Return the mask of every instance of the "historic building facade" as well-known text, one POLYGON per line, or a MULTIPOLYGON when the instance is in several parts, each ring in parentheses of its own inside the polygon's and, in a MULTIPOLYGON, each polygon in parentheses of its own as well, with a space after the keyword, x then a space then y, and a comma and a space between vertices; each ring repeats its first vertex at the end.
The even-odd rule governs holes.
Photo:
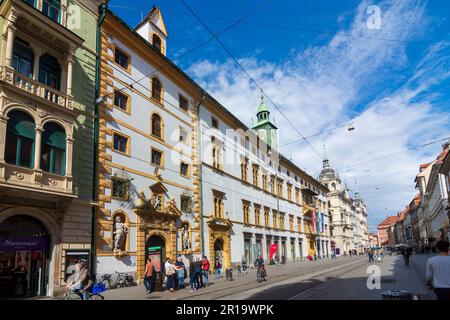
POLYGON ((270 118, 270 113, 262 97, 258 108, 257 121, 253 128, 248 128, 240 121, 228 112, 213 104, 202 104, 199 113, 199 134, 201 141, 203 224, 205 244, 205 254, 215 260, 219 259, 226 268, 234 264, 240 264, 243 257, 251 264, 260 253, 265 260, 270 258, 270 247, 275 244, 279 257, 284 256, 290 262, 316 256, 326 256, 330 254, 330 246, 328 212, 326 197, 327 189, 319 182, 307 174, 277 152, 277 129, 270 118))
POLYGON ((35 1, 7 0, 0 3, 1 57, 0 90, 0 239, 2 246, 0 257, 0 271, 5 282, 1 294, 13 296, 58 295, 71 272, 73 259, 85 258, 90 260, 93 201, 95 86, 96 36, 99 1, 35 1))
POLYGON ((420 202, 417 207, 417 216, 420 238, 418 242, 419 247, 425 244, 432 244, 439 239, 448 237, 449 224, 448 209, 448 177, 440 171, 445 167, 445 160, 449 154, 450 144, 448 141, 442 147, 441 153, 437 156, 435 160, 430 163, 421 165, 420 171, 415 180, 417 189, 419 189, 420 202))
POLYGON ((99 202, 96 225, 96 270, 100 275, 117 271, 133 273, 138 281, 142 281, 146 258, 151 255, 159 272, 167 257, 175 258, 180 255, 187 259, 201 254, 200 228, 197 183, 198 170, 194 161, 194 124, 196 120, 196 108, 202 92, 174 65, 165 57, 167 32, 159 9, 154 7, 134 30, 107 9, 103 9, 104 19, 101 25, 100 107, 98 193, 99 202))
POLYGON ((321 183, 328 187, 329 191, 327 195, 329 203, 329 211, 331 226, 332 247, 338 256, 355 249, 361 251, 368 247, 368 234, 367 213, 365 205, 357 192, 354 200, 350 195, 350 191, 346 185, 342 186, 339 175, 331 168, 328 158, 323 161, 323 168, 320 174, 319 179, 321 183))

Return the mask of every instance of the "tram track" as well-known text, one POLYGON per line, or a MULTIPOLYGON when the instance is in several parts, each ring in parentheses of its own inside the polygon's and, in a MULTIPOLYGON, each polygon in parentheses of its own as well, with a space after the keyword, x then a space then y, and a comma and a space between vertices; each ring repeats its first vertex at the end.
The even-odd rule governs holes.
MULTIPOLYGON (((245 282, 238 286, 239 290, 235 287, 220 288, 199 293, 196 294, 190 297, 184 297, 176 300, 190 300, 201 299, 202 296, 208 295, 208 298, 216 300, 224 298, 228 296, 232 296, 244 293, 250 290, 257 290, 264 291, 266 287, 270 290, 276 283, 292 279, 294 282, 296 278, 301 278, 307 276, 311 273, 310 271, 303 274, 294 275, 294 277, 290 274, 282 274, 271 277, 267 283, 260 284, 256 284, 256 278, 245 282), (214 294, 221 293, 218 295, 214 294)), ((309 281, 322 277, 328 273, 332 273, 343 268, 347 270, 342 273, 343 274, 350 272, 345 268, 357 264, 352 270, 356 269, 367 263, 365 259, 337 266, 331 268, 331 271, 329 265, 325 266, 314 271, 314 275, 306 279, 299 280, 298 283, 286 284, 286 288, 301 283, 305 285, 312 283, 309 281)))

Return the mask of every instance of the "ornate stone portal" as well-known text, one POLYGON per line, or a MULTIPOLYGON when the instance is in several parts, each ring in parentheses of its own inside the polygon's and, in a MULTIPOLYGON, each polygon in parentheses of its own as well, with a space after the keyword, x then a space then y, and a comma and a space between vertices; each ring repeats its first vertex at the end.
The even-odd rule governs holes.
POLYGON ((167 189, 161 180, 149 187, 152 193, 150 199, 146 199, 144 193, 140 191, 140 199, 138 204, 133 210, 137 216, 137 246, 136 269, 136 278, 140 283, 143 279, 144 269, 145 268, 146 246, 148 240, 151 236, 156 235, 162 238, 165 244, 165 256, 175 258, 177 251, 176 245, 177 233, 177 221, 183 215, 176 206, 173 197, 168 202, 164 202, 164 199, 167 194, 167 189))
POLYGON ((223 266, 226 269, 231 267, 231 236, 232 224, 229 219, 218 218, 214 217, 210 217, 207 222, 209 229, 209 244, 211 260, 213 263, 216 255, 219 255, 223 266), (215 245, 217 241, 221 246, 220 252, 215 252, 215 245))

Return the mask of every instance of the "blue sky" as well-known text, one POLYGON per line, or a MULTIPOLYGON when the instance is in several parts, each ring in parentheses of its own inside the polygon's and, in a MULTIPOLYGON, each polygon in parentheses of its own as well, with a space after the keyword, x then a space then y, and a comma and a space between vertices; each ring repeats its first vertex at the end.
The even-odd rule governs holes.
MULTIPOLYGON (((309 136, 353 121, 356 129, 350 132, 343 128, 312 137, 309 142, 321 153, 324 137, 330 162, 353 191, 360 191, 368 206, 371 229, 388 214, 394 214, 410 202, 415 194, 414 179, 420 164, 433 160, 440 151, 442 142, 422 147, 425 143, 450 136, 450 70, 450 2, 434 0, 424 1, 414 0, 371 1, 339 0, 266 1, 262 0, 225 1, 185 0, 214 32, 220 32, 239 19, 251 13, 250 17, 220 36, 227 47, 304 136, 309 136), (366 28, 369 15, 366 10, 371 5, 377 5, 381 11, 381 27, 376 30, 366 28)), ((215 40, 179 59, 180 55, 211 37, 209 33, 178 0, 165 1, 111 0, 109 6, 133 27, 154 4, 161 8, 168 33, 168 56, 249 126, 256 111, 259 93, 237 66, 215 40)), ((305 143, 295 143, 281 148, 282 153, 316 177, 321 169, 321 158, 305 143)), ((280 133, 280 144, 296 140, 299 136, 274 107, 269 105, 279 127, 284 128, 280 133)))

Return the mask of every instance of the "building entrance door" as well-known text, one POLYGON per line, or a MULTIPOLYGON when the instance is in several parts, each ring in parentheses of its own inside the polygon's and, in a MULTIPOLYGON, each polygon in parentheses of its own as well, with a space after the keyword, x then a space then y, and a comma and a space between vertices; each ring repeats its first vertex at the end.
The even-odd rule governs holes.
POLYGON ((0 224, 0 295, 4 296, 27 297, 47 295, 49 256, 50 258, 50 234, 44 225, 38 220, 27 215, 16 215, 7 219, 0 224))
POLYGON ((164 265, 166 258, 166 251, 164 239, 157 235, 153 235, 148 239, 146 244, 145 259, 145 265, 149 257, 154 265, 155 270, 155 274, 152 278, 152 281, 154 281, 153 287, 155 291, 162 291, 162 287, 165 273, 164 265))
POLYGON ((224 266, 223 254, 224 246, 223 240, 219 238, 220 239, 216 239, 214 243, 214 267, 217 263, 218 260, 221 265, 222 265, 222 270, 224 266))

